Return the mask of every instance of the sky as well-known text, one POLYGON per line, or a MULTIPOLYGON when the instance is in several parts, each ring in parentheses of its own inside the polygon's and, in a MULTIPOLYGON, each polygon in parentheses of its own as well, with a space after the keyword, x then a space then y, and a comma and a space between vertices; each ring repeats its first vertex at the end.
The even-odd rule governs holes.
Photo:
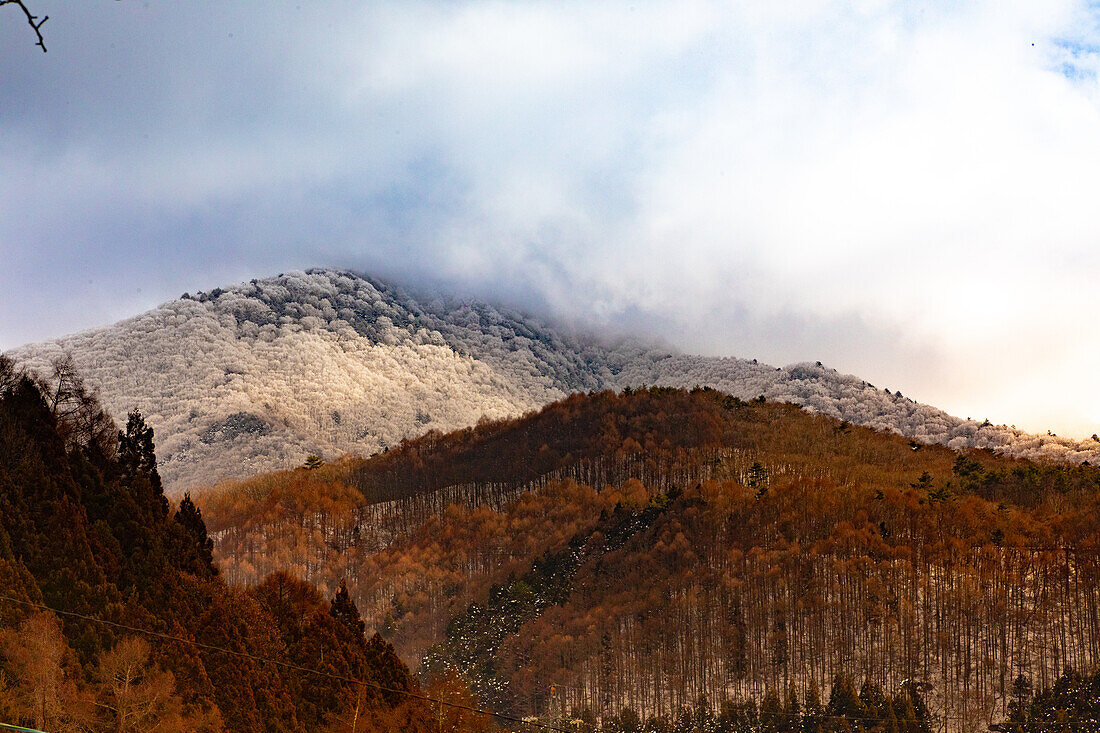
POLYGON ((43 54, 17 8, 0 9, 0 350, 114 322, 183 294, 306 267, 341 266, 394 281, 514 305, 563 324, 660 339, 686 352, 754 358, 776 365, 814 360, 961 416, 1081 437, 1100 431, 1100 83, 1100 4, 1067 0, 966 2, 527 2, 174 2, 25 0, 34 13, 48 16, 43 54))

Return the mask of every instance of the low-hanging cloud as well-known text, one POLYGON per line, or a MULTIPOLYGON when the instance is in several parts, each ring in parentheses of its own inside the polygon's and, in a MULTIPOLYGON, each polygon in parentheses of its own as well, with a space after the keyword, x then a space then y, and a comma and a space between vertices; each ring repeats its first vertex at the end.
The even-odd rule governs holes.
POLYGON ((181 293, 295 268, 332 263, 531 305, 578 324, 647 330, 689 349, 787 362, 818 359, 963 415, 1087 435, 1100 427, 1100 395, 1089 385, 1100 351, 1093 290, 1100 268, 1095 202, 1100 196, 1099 31, 1087 2, 1043 3, 757 3, 379 3, 366 7, 276 3, 264 7, 40 3, 51 16, 45 56, 11 22, 0 29, 6 74, 0 77, 0 177, 21 183, 0 205, 0 348, 112 320, 181 293))

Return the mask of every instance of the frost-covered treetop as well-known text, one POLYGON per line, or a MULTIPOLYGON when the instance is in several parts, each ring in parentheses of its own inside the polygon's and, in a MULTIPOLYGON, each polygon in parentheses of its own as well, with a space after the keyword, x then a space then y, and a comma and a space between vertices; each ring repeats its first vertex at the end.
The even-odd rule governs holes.
POLYGON ((15 349, 10 355, 45 374, 51 360, 67 352, 117 420, 136 406, 156 431, 161 472, 170 490, 301 464, 309 454, 331 457, 348 452, 369 454, 431 429, 446 431, 470 425, 479 419, 515 416, 576 391, 644 385, 710 386, 746 399, 758 396, 793 402, 828 415, 924 441, 999 449, 1015 455, 1073 461, 1100 461, 1100 442, 1067 440, 962 420, 811 362, 779 368, 741 359, 689 356, 629 343, 612 347, 593 338, 567 336, 524 314, 472 300, 438 299, 423 301, 391 285, 346 271, 311 269, 183 297, 115 325, 15 349))

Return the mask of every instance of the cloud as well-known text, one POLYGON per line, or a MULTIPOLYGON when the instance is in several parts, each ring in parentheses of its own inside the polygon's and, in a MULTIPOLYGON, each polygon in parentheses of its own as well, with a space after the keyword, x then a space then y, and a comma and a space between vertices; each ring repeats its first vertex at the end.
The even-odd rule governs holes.
POLYGON ((183 292, 299 267, 336 264, 545 308, 569 322, 644 329, 686 347, 784 362, 819 359, 959 413, 988 411, 994 421, 1093 433, 1098 406, 1086 396, 1100 349, 1092 293, 1100 268, 1094 207, 1100 193, 1100 99, 1097 13, 1087 3, 719 3, 378 3, 366 7, 271 3, 260 14, 251 7, 111 4, 50 7, 50 54, 38 54, 14 23, 0 32, 9 72, 2 76, 0 176, 24 182, 0 208, 0 348, 113 319, 183 292))

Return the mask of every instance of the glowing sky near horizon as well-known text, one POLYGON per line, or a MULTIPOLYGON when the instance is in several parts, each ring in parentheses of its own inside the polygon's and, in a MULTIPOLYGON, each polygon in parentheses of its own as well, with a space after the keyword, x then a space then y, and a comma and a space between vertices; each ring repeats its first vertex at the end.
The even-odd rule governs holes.
POLYGON ((0 9, 0 327, 0 349, 112 322, 182 294, 298 268, 338 265, 396 280, 509 303, 568 323, 660 337, 686 351, 756 358, 774 364, 817 360, 961 416, 1080 436, 1100 431, 1100 297, 1100 84, 1100 5, 1083 2, 715 2, 227 3, 27 2, 48 20, 45 55, 11 8, 0 9))

